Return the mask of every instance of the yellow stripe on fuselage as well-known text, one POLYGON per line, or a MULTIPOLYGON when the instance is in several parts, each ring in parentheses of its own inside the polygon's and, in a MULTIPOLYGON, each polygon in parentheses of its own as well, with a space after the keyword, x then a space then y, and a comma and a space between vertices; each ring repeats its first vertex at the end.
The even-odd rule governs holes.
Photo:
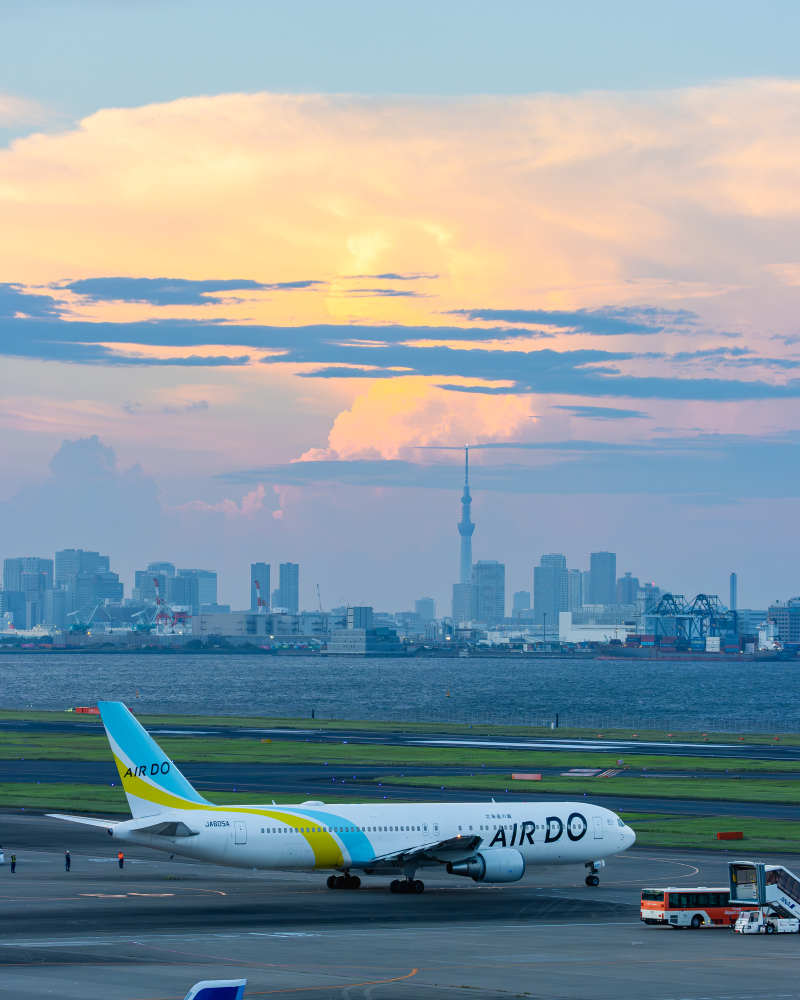
MULTIPOLYGON (((311 826, 315 830, 321 830, 321 823, 297 815, 264 808, 209 805, 199 804, 173 795, 148 781, 144 777, 132 774, 130 768, 114 754, 115 761, 125 792, 143 800, 175 810, 246 814, 268 818, 291 828, 297 833, 301 827, 311 826)), ((313 851, 315 859, 315 867, 326 868, 340 866, 344 861, 341 846, 335 837, 324 831, 302 834, 313 851)))

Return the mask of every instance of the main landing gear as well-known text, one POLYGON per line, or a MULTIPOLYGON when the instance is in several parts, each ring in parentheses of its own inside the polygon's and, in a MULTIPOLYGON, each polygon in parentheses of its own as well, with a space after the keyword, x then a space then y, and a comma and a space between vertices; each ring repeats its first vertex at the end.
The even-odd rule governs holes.
POLYGON ((344 875, 340 876, 331 875, 327 880, 327 888, 332 889, 357 890, 361 885, 361 879, 357 876, 351 876, 347 871, 344 875))
POLYGON ((399 880, 395 879, 390 884, 390 890, 392 893, 407 894, 419 894, 423 892, 425 887, 423 881, 416 879, 409 879, 399 880))

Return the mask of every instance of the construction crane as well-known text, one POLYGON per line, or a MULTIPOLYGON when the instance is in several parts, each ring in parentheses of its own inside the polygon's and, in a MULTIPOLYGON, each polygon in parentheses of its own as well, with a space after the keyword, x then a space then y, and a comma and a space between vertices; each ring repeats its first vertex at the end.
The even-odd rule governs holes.
POLYGON ((268 605, 262 600, 260 582, 257 580, 253 580, 256 589, 257 605, 257 613, 262 614, 268 613, 269 609, 268 605))
POLYGON ((106 620, 111 622, 112 618, 105 605, 104 598, 94 597, 85 605, 81 609, 69 613, 67 617, 74 617, 75 621, 71 622, 68 629, 71 634, 88 634, 97 613, 101 607, 105 613, 106 620), (84 614, 88 609, 91 609, 88 614, 84 614))
POLYGON ((317 582, 316 586, 318 597, 318 602, 319 612, 323 614, 323 611, 320 593, 320 588, 318 583, 317 582))
POLYGON ((155 590, 156 615, 154 620, 157 632, 163 630, 163 634, 174 634, 177 628, 182 633, 188 624, 186 620, 191 618, 190 613, 184 610, 174 610, 164 599, 160 593, 158 577, 153 578, 155 590))

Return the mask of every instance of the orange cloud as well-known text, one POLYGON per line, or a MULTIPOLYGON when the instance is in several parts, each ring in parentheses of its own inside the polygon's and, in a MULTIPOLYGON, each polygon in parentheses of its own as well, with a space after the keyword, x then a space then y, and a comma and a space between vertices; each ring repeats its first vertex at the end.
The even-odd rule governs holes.
MULTIPOLYGON (((338 415, 329 434, 329 448, 312 448, 301 457, 300 461, 332 459, 421 459, 418 448, 436 446, 460 446, 466 443, 484 443, 528 436, 534 413, 530 396, 473 394, 447 391, 437 388, 432 379, 423 377, 407 377, 402 379, 376 380, 365 394, 358 397, 351 407, 338 415)), ((447 378, 449 383, 467 385, 481 384, 476 380, 447 378)))
MULTIPOLYGON (((678 284, 678 295, 715 294, 719 286, 741 285, 760 261, 746 231, 733 236, 728 220, 794 220, 800 208, 796 178, 800 162, 800 84, 757 81, 645 96, 596 94, 427 100, 257 94, 194 98, 140 108, 103 110, 64 134, 27 136, 0 153, 0 267, 6 279, 41 283, 71 277, 110 275, 252 278, 268 281, 325 279, 325 288, 244 296, 201 307, 204 317, 289 323, 334 320, 449 323, 448 308, 497 305, 577 307, 629 298, 632 280, 645 300, 675 300, 677 288, 663 277, 684 268, 692 281, 678 284), (360 277, 389 271, 440 275, 402 283, 360 277), (418 294, 386 297, 388 289, 418 294)), ((99 319, 143 314, 141 306, 84 305, 82 313, 99 319)), ((166 316, 192 312, 187 308, 148 310, 166 316)))

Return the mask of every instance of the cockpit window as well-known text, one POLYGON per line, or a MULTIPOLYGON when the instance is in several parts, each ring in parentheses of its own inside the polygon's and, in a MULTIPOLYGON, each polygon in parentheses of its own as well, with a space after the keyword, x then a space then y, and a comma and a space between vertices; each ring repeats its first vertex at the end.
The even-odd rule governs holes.
POLYGON ((618 818, 618 820, 617 821, 619 826, 624 828, 625 824, 623 820, 618 818))

